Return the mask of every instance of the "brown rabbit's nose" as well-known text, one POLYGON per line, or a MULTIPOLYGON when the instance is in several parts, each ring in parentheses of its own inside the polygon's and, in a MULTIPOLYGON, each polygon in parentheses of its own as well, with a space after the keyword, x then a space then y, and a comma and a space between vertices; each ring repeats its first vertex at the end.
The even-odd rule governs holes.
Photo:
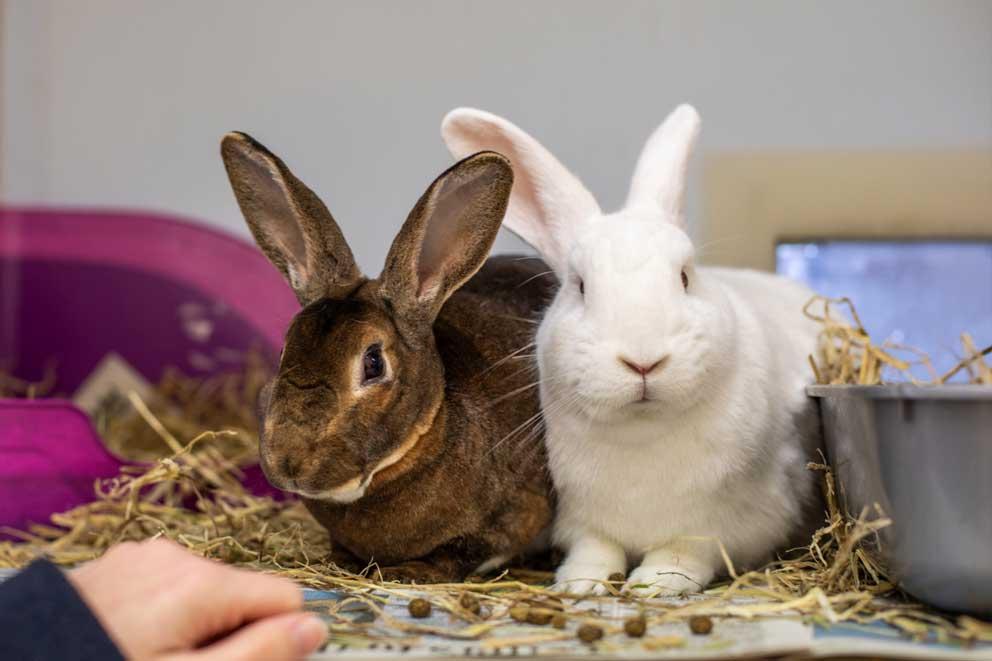
POLYGON ((667 360, 668 356, 666 355, 655 361, 648 363, 638 363, 630 360, 622 356, 618 356, 618 360, 629 369, 643 378, 659 367, 667 360))

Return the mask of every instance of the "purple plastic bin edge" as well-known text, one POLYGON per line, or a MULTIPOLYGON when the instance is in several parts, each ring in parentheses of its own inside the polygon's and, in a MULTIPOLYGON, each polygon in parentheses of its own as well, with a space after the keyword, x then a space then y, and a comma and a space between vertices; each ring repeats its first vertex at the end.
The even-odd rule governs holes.
MULTIPOLYGON (((45 304, 61 310, 78 302, 73 300, 52 301, 61 291, 58 277, 45 277, 43 282, 24 282, 19 273, 42 273, 63 263, 74 272, 116 267, 121 274, 134 273, 122 286, 149 282, 176 296, 190 295, 222 304, 216 325, 228 334, 217 340, 225 347, 244 349, 260 345, 276 356, 288 321, 299 307, 290 289, 255 247, 236 238, 159 214, 97 210, 37 209, 0 209, 0 267, 0 277, 14 276, 0 291, 0 313, 28 319, 44 315, 45 304)), ((86 415, 67 400, 0 400, 0 524, 22 529, 30 522, 45 522, 49 515, 92 500, 95 479, 116 476, 122 463, 106 451, 86 415)), ((148 348, 138 345, 128 357, 149 379, 157 379, 162 366, 179 363, 180 347, 148 356, 148 348)), ((120 347, 100 345, 103 333, 84 335, 86 347, 78 344, 66 350, 62 360, 82 361, 87 370, 106 352, 120 347)), ((0 361, 10 351, 14 359, 33 352, 17 350, 43 334, 37 326, 14 329, 13 338, 0 335, 0 361)), ((246 471, 244 483, 255 493, 275 493, 256 466, 246 471)), ((150 309, 139 303, 120 309, 107 308, 108 319, 117 319, 136 309, 143 311, 139 318, 130 314, 128 321, 141 324, 150 309)), ((115 299, 94 293, 89 312, 115 299)), ((38 371, 38 365, 21 365, 29 373, 38 371)), ((42 321, 41 325, 50 337, 53 329, 42 321)), ((148 291, 153 299, 160 293, 148 291)))

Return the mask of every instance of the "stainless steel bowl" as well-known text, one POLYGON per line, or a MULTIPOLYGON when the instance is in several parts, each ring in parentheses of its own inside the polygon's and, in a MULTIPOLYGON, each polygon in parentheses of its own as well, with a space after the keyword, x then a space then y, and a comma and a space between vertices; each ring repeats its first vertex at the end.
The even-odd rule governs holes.
POLYGON ((842 504, 854 515, 877 502, 894 523, 881 533, 882 552, 896 579, 909 594, 940 608, 988 616, 992 611, 992 387, 963 385, 927 386, 827 386, 809 386, 808 393, 819 401, 828 458, 837 477, 842 504))

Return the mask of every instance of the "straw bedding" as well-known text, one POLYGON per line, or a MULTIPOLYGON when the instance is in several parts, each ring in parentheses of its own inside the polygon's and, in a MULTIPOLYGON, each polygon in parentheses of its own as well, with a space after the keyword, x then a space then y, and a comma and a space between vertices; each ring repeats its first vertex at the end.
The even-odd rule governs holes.
MULTIPOLYGON (((410 641, 423 633, 482 642, 493 649, 579 637, 605 651, 635 645, 650 651, 679 645, 678 636, 650 636, 652 625, 685 621, 685 632, 703 631, 722 618, 800 617, 822 623, 884 621, 909 636, 959 642, 992 641, 992 623, 934 612, 906 597, 892 584, 875 550, 876 532, 890 523, 881 511, 851 514, 840 511, 830 470, 821 462, 809 466, 822 475, 828 509, 825 520, 806 548, 796 549, 757 571, 737 572, 727 557, 727 579, 699 596, 681 600, 644 599, 619 595, 620 582, 607 583, 610 595, 579 600, 549 590, 551 573, 520 567, 493 576, 471 577, 464 583, 409 586, 379 581, 374 564, 358 575, 346 572, 328 562, 328 536, 297 501, 250 495, 239 482, 240 469, 256 460, 252 406, 266 375, 264 365, 256 359, 241 372, 200 381, 168 373, 151 403, 130 395, 135 414, 123 421, 107 421, 101 430, 119 451, 132 447, 161 456, 150 464, 126 466, 116 478, 96 483, 94 502, 52 516, 50 522, 21 531, 4 530, 18 540, 0 542, 0 566, 21 567, 39 556, 69 566, 98 557, 111 546, 124 541, 166 536, 199 555, 239 566, 286 576, 305 586, 343 591, 347 598, 326 605, 332 641, 351 644, 410 641), (450 613, 446 626, 418 624, 416 617, 401 620, 384 611, 383 604, 394 599, 427 601, 410 607, 450 613), (604 605, 621 599, 640 616, 618 618, 604 605), (516 636, 494 635, 509 624, 527 632, 516 636)), ((872 343, 849 301, 817 298, 805 310, 823 324, 823 342, 811 363, 820 383, 880 383, 884 365, 905 373, 913 362, 896 356, 905 349, 872 343), (848 306, 849 321, 836 312, 838 306, 848 306)), ((978 383, 992 383, 992 372, 984 359, 992 349, 977 350, 968 339, 960 366, 978 383)), ((17 385, 23 395, 30 385, 7 378, 2 383, 17 385)), ((916 363, 926 365, 923 355, 909 351, 916 363)), ((945 382, 949 374, 932 378, 933 383, 945 382)))
POLYGON ((943 375, 937 373, 927 354, 913 347, 891 342, 875 343, 864 327, 850 298, 831 298, 816 296, 804 306, 804 314, 822 325, 817 357, 810 356, 810 364, 818 384, 831 384, 878 385, 889 380, 906 381, 919 385, 943 385, 963 371, 969 383, 992 386, 992 367, 985 361, 992 353, 992 345, 979 350, 968 333, 960 334, 962 354, 957 364, 943 375), (927 376, 918 375, 921 368, 927 376))

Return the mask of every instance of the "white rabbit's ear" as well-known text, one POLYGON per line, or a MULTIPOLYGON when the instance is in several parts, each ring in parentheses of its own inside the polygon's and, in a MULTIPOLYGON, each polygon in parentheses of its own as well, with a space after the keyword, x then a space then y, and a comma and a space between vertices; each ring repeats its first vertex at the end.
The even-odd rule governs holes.
POLYGON ((477 109, 459 108, 450 112, 443 120, 441 129, 442 137, 453 156, 459 159, 478 151, 487 150, 498 152, 509 159, 514 171, 514 182, 509 205, 503 224, 534 247, 561 277, 565 271, 565 260, 576 228, 601 212, 593 196, 576 177, 536 140, 513 124, 495 115, 477 109))
POLYGON ((648 140, 639 158, 632 181, 627 202, 628 207, 655 204, 680 224, 684 223, 684 201, 688 163, 700 131, 701 121, 699 114, 691 105, 683 104, 674 110, 648 140))

